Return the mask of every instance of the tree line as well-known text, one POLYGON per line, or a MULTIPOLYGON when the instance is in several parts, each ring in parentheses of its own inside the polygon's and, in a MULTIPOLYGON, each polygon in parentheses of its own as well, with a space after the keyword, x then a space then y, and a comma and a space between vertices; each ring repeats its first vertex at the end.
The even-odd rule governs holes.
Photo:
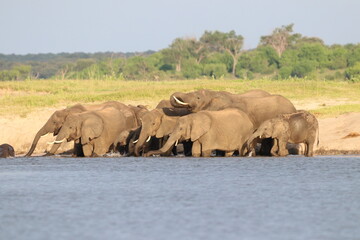
POLYGON ((360 81, 360 44, 348 44, 344 45, 336 44, 330 46, 325 44, 322 39, 315 37, 307 37, 293 31, 293 23, 274 29, 272 33, 261 37, 258 45, 255 49, 243 50, 244 37, 235 32, 205 31, 200 38, 177 38, 166 48, 156 52, 151 51, 136 53, 75 53, 12 55, 0 54, 0 80, 49 79, 83 79, 140 80, 194 79, 204 77, 217 79, 222 78, 236 78, 247 79, 264 78, 277 79, 300 78, 323 79, 330 80, 339 79, 353 81, 360 81))

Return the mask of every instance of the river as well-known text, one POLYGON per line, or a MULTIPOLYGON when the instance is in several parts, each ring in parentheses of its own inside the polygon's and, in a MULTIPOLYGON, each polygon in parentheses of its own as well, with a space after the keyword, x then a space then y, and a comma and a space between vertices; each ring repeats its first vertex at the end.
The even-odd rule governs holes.
POLYGON ((74 158, 46 157, 0 159, 0 239, 48 240, 53 239, 145 239, 149 240, 220 239, 265 239, 269 240, 324 239, 345 240, 360 239, 360 156, 318 156, 311 158, 291 156, 284 158, 186 158, 182 157, 164 158, 74 158))

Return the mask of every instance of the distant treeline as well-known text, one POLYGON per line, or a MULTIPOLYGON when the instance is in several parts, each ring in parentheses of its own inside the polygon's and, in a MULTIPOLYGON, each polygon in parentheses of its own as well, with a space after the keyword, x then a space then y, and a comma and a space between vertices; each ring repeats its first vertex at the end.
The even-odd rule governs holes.
POLYGON ((75 53, 12 55, 0 54, 0 80, 51 79, 74 79, 149 80, 188 79, 205 77, 217 79, 222 78, 239 78, 244 79, 267 78, 274 79, 305 78, 330 80, 339 79, 353 81, 360 81, 360 44, 334 45, 328 46, 318 37, 305 37, 298 33, 293 33, 293 24, 277 28, 269 35, 261 37, 257 48, 249 50, 243 50, 243 44, 244 38, 233 31, 228 32, 212 31, 206 31, 199 39, 193 38, 176 38, 169 47, 157 52, 151 51, 135 53, 117 53, 113 52, 99 53, 75 53))

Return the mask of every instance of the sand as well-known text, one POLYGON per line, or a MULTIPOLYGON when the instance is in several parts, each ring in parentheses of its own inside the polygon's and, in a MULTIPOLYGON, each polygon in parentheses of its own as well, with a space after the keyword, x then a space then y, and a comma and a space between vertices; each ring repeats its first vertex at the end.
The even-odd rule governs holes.
MULTIPOLYGON (((360 154, 360 112, 353 112, 330 118, 318 119, 320 131, 320 141, 319 146, 316 147, 316 154, 330 155, 335 154, 360 154)), ((36 133, 42 126, 56 109, 54 108, 45 108, 29 114, 25 117, 16 116, 0 117, 0 124, 1 128, 0 135, 0 144, 7 143, 14 147, 17 156, 24 155, 29 149, 36 133)), ((41 155, 52 146, 47 143, 56 139, 50 133, 48 136, 41 138, 33 155, 41 155)), ((322 103, 317 104, 307 105, 303 103, 294 103, 297 109, 309 109, 317 106, 322 103)), ((71 149, 73 143, 64 143, 58 151, 61 152, 71 149)))

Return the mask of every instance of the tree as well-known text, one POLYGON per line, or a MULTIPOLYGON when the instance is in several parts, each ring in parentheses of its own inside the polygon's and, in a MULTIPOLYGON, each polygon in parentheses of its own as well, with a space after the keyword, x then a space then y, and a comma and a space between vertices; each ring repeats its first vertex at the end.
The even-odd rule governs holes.
POLYGON ((201 42, 205 43, 210 50, 217 51, 223 51, 227 53, 231 56, 233 61, 232 68, 232 74, 235 78, 236 74, 236 67, 239 58, 242 53, 241 48, 242 50, 243 42, 243 37, 240 35, 236 35, 235 31, 231 31, 227 33, 223 33, 219 31, 213 31, 215 32, 208 31, 206 31, 200 39, 201 42))
POLYGON ((288 47, 291 40, 294 40, 290 37, 297 38, 301 36, 297 34, 292 35, 293 29, 293 25, 295 24, 288 24, 290 25, 283 26, 280 28, 276 28, 273 31, 271 35, 263 36, 261 37, 260 41, 260 45, 268 45, 274 48, 277 53, 279 57, 281 57, 283 53, 287 48, 288 47))
POLYGON ((189 41, 185 39, 180 38, 176 38, 172 43, 168 49, 163 49, 163 54, 166 60, 167 61, 173 64, 175 64, 175 68, 176 72, 181 72, 182 63, 183 59, 187 57, 189 54, 189 41))

